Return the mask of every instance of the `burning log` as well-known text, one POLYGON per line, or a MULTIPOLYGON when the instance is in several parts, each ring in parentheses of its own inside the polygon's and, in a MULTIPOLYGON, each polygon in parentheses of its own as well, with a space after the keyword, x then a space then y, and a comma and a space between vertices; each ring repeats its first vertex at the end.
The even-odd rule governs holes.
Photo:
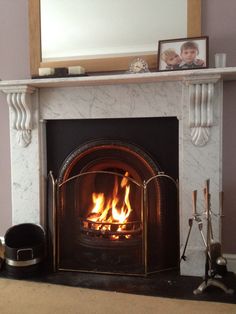
POLYGON ((100 214, 98 213, 90 213, 89 215, 88 213, 87 219, 89 220, 96 221, 100 216, 100 214))

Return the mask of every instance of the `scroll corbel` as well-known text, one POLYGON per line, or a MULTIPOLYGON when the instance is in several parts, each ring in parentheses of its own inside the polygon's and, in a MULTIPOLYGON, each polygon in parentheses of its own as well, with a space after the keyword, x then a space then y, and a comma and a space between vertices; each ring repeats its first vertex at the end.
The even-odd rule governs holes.
POLYGON ((215 83, 220 79, 218 77, 206 81, 206 80, 200 81, 202 80, 190 80, 187 82, 189 87, 189 123, 191 139, 194 146, 203 146, 207 144, 209 140, 211 127, 213 126, 214 89, 215 83))
POLYGON ((7 87, 2 90, 7 96, 7 101, 9 106, 13 112, 12 124, 12 128, 16 130, 16 138, 17 142, 20 147, 27 147, 31 142, 31 132, 33 127, 32 118, 31 95, 35 90, 35 88, 28 86, 21 86, 17 87, 7 87))

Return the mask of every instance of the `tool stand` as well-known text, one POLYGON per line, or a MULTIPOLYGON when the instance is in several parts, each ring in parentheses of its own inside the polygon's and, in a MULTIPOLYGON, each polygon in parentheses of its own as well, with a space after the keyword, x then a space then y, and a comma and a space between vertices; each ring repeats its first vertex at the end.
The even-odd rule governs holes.
POLYGON ((204 281, 200 284, 198 288, 193 291, 194 295, 202 294, 204 290, 210 286, 214 286, 219 288, 223 290, 226 294, 231 294, 235 293, 233 289, 228 289, 225 285, 225 284, 218 280, 214 278, 215 274, 212 267, 213 261, 214 263, 211 249, 212 237, 213 234, 212 229, 211 217, 210 204, 209 181, 209 180, 206 181, 206 186, 204 190, 205 201, 206 205, 207 230, 206 252, 205 271, 205 276, 204 281))

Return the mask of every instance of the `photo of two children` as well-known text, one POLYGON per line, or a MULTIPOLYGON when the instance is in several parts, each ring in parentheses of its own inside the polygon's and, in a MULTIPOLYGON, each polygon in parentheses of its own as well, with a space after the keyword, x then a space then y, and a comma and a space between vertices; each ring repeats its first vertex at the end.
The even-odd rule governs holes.
POLYGON ((166 42, 164 41, 160 42, 159 47, 160 54, 159 59, 159 70, 166 70, 191 69, 204 68, 207 66, 206 53, 206 43, 204 39, 202 43, 201 40, 190 40, 180 41, 176 41, 170 42, 166 42))

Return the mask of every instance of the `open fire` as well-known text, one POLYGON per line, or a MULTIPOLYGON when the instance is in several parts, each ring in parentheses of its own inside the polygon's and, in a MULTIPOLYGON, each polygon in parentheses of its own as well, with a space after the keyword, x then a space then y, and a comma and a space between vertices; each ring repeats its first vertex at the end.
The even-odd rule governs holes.
POLYGON ((132 210, 130 203, 129 197, 130 191, 130 186, 127 178, 129 174, 126 171, 125 175, 121 181, 120 186, 118 184, 118 178, 119 177, 115 176, 115 182, 113 190, 113 197, 106 200, 104 194, 105 193, 93 193, 92 198, 94 206, 91 212, 88 216, 88 219, 93 221, 108 222, 116 222, 123 223, 127 222, 129 216, 132 210), (124 194, 124 198, 120 200, 119 194, 124 194), (119 193, 119 188, 121 189, 121 193, 119 193), (124 193, 123 192, 124 189, 124 193))
POLYGON ((97 193, 93 192, 91 197, 92 203, 89 213, 86 218, 82 220, 82 229, 89 235, 93 234, 99 236, 113 240, 118 240, 127 239, 131 238, 133 232, 136 233, 140 226, 140 222, 133 222, 129 221, 130 215, 133 210, 131 205, 130 198, 131 188, 129 182, 129 173, 125 172, 124 176, 120 178, 116 175, 114 178, 114 183, 113 190, 111 195, 107 195, 103 192, 97 193))

